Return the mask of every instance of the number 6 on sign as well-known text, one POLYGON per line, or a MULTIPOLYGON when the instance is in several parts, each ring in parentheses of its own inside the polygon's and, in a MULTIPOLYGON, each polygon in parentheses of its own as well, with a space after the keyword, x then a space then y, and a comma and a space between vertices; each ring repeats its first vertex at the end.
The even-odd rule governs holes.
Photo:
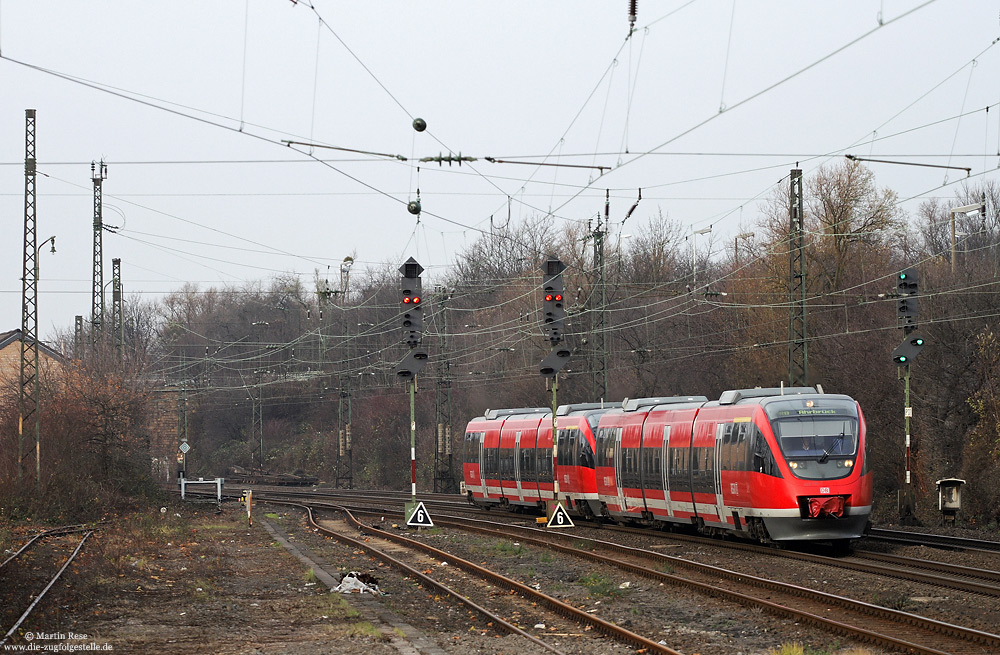
POLYGON ((419 502, 414 509, 407 522, 406 525, 410 527, 433 527, 433 523, 427 511, 422 502, 419 502))
POLYGON ((547 527, 552 528, 575 527, 566 510, 561 503, 556 503, 552 511, 552 514, 548 522, 547 527))

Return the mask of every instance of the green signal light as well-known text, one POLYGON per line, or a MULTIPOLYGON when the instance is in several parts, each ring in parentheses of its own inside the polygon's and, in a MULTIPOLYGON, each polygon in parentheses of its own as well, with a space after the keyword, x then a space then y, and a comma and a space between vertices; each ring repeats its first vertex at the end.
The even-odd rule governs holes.
POLYGON ((907 356, 903 355, 899 357, 899 359, 900 363, 904 363, 908 360, 907 356))
POLYGON ((918 346, 922 346, 924 343, 924 339, 920 338, 916 338, 913 342, 914 345, 918 346))
POLYGON ((907 276, 905 273, 900 273, 899 275, 899 279, 901 280, 905 280, 907 276))

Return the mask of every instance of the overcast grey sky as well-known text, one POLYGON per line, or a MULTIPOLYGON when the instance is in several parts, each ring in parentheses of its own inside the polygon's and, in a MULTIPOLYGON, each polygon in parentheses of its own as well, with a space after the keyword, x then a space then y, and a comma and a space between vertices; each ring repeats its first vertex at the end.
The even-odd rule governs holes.
MULTIPOLYGON (((369 2, 246 0, 84 3, 66 0, 0 0, 0 215, 7 229, 0 261, 0 331, 20 326, 25 130, 25 108, 37 109, 38 241, 56 234, 59 252, 40 254, 39 329, 43 339, 71 326, 75 315, 89 316, 93 204, 90 162, 103 157, 109 165, 104 188, 105 224, 122 229, 104 234, 105 282, 111 281, 111 258, 120 257, 126 293, 153 299, 190 281, 204 288, 296 272, 310 285, 315 268, 334 279, 344 255, 357 254, 357 268, 416 257, 432 277, 489 226, 551 212, 559 223, 587 221, 602 212, 605 189, 612 191, 612 236, 636 230, 659 210, 691 231, 712 227, 712 249, 718 255, 757 218, 759 203, 797 162, 807 177, 845 154, 971 167, 973 183, 997 175, 1000 155, 1000 7, 993 1, 740 2, 701 0, 640 3, 635 33, 628 37, 627 1, 369 2), (488 163, 489 157, 606 167, 607 171, 488 163), (389 157, 285 146, 283 140, 306 141, 403 157, 389 157), (449 167, 415 160, 451 151, 479 160, 449 167), (624 228, 619 225, 641 186, 644 200, 624 228), (418 220, 405 209, 418 190, 424 211, 418 220), (426 132, 412 130, 414 117, 426 119, 426 132)), ((909 213, 928 197, 952 198, 964 172, 872 164, 880 185, 896 189, 909 213)))

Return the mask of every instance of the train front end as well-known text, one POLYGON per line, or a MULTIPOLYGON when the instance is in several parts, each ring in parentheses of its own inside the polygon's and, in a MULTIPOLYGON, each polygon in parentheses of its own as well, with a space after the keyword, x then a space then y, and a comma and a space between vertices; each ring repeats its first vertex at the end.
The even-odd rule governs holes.
POLYGON ((761 403, 766 419, 761 427, 777 461, 781 476, 762 478, 754 494, 754 505, 769 508, 762 517, 770 538, 775 541, 806 540, 827 540, 843 543, 862 537, 866 532, 872 507, 872 475, 868 469, 866 454, 866 429, 863 415, 857 402, 845 395, 806 394, 771 398, 761 403))

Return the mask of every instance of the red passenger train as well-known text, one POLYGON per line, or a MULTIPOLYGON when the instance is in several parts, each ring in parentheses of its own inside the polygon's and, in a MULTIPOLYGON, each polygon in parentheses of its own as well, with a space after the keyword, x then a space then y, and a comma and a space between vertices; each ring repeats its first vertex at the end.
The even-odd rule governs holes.
POLYGON ((701 396, 628 399, 619 404, 581 404, 560 406, 556 413, 557 437, 553 462, 552 411, 545 408, 490 410, 469 423, 465 434, 464 492, 474 505, 543 508, 554 496, 554 475, 558 477, 558 498, 574 515, 659 526, 692 525, 705 534, 733 533, 765 542, 822 540, 844 545, 866 533, 872 500, 872 476, 867 466, 865 421, 858 403, 848 396, 821 393, 810 387, 728 390, 715 402, 701 396))

